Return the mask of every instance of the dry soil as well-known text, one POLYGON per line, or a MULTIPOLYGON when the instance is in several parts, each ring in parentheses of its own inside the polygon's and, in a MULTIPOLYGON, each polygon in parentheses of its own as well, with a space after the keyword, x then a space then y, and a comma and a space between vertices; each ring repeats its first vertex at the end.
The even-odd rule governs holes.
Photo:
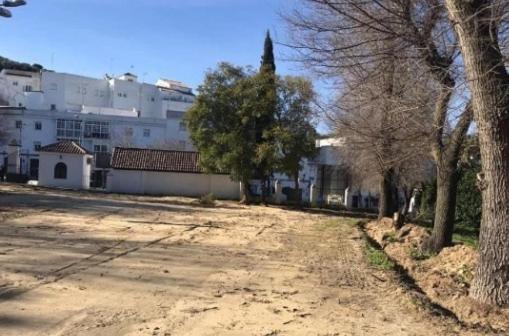
POLYGON ((220 202, 214 207, 200 207, 192 199, 123 196, 38 189, 2 184, 0 188, 0 336, 58 335, 75 336, 108 335, 418 335, 474 335, 472 331, 463 330, 449 319, 435 316, 415 303, 390 273, 369 266, 364 255, 364 241, 353 220, 268 207, 245 207, 232 202, 220 202))

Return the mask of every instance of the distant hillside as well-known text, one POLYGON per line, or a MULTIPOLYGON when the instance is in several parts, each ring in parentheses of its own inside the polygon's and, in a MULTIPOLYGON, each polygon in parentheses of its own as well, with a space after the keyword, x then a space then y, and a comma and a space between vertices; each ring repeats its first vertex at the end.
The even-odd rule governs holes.
POLYGON ((0 71, 4 69, 9 69, 27 71, 39 71, 43 69, 43 66, 36 64, 31 65, 27 63, 22 63, 11 60, 7 58, 3 57, 0 56, 0 71))

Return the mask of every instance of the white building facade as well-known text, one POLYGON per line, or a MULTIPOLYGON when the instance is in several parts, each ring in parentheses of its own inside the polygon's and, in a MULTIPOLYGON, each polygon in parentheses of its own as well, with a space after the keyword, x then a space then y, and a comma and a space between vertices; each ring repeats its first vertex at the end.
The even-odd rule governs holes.
POLYGON ((86 190, 90 188, 90 181, 93 159, 93 155, 88 151, 74 142, 71 141, 67 142, 60 142, 43 147, 39 153, 40 164, 39 171, 39 181, 38 185, 42 186, 86 190))
POLYGON ((94 170, 100 177, 98 182, 104 188, 106 172, 109 155, 115 146, 183 150, 193 150, 183 118, 195 99, 192 89, 177 81, 161 79, 154 85, 138 82, 137 77, 128 73, 119 77, 104 76, 103 80, 76 75, 46 71, 34 72, 3 70, 0 74, 0 99, 2 107, 0 109, 0 134, 3 134, 0 145, 0 167, 7 158, 7 144, 14 142, 21 146, 20 153, 20 173, 34 179, 38 178, 38 166, 39 148, 60 141, 75 141, 96 155, 94 170))

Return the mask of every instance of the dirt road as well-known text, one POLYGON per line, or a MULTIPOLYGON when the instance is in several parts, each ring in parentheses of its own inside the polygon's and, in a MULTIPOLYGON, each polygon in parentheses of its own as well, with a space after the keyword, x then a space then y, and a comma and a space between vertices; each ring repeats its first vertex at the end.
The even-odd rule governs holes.
POLYGON ((417 307, 389 274, 368 266, 363 253, 363 241, 352 220, 264 207, 245 207, 229 202, 221 202, 214 208, 197 207, 190 199, 135 197, 50 191, 0 185, 0 335, 81 335, 394 335, 465 335, 450 321, 431 316, 426 310, 417 307))

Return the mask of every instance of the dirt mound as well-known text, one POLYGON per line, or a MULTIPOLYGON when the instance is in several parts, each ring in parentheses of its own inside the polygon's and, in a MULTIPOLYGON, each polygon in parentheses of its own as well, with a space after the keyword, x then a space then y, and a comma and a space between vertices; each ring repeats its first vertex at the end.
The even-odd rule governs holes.
POLYGON ((468 294, 478 259, 478 254, 476 250, 463 244, 443 249, 438 255, 430 255, 421 251, 422 244, 429 235, 426 229, 412 224, 407 224, 400 231, 395 230, 390 219, 386 218, 381 221, 375 221, 368 223, 365 227, 366 233, 381 245, 390 257, 407 270, 409 274, 432 301, 454 312, 459 319, 470 325, 482 326, 504 331, 509 331, 509 309, 482 306, 470 299, 468 294))

